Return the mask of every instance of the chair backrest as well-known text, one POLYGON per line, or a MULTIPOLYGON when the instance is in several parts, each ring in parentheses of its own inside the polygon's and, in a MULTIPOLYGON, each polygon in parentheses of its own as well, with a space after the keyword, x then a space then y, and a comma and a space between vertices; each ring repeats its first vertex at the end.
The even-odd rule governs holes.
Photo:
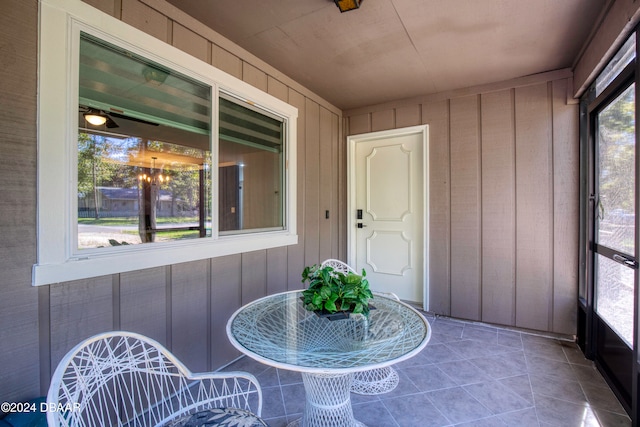
POLYGON ((321 265, 321 267, 329 266, 333 268, 335 272, 336 271, 346 274, 352 272, 350 273, 355 273, 357 274, 355 270, 353 269, 347 264, 339 260, 335 259, 328 259, 324 261, 323 261, 321 265))
POLYGON ((108 426, 152 426, 161 425, 179 416, 200 410, 221 407, 235 408, 249 410, 260 416, 262 401, 261 390, 255 378, 249 374, 236 372, 193 374, 164 347, 152 339, 130 332, 109 332, 94 336, 78 344, 62 359, 53 375, 46 403, 62 410, 48 411, 47 418, 49 426, 74 426, 85 427, 108 426))
POLYGON ((395 293, 391 292, 381 292, 373 291, 371 292, 375 295, 373 296, 377 295, 389 298, 390 299, 394 299, 398 301, 400 301, 400 299, 395 293))
MULTIPOLYGON (((359 274, 347 264, 339 260, 335 259, 327 259, 321 263, 321 267, 330 266, 336 271, 346 274, 350 272, 357 274, 359 274)), ((394 293, 390 292, 379 292, 373 291, 374 295, 378 295, 397 300, 400 300, 398 296, 394 293)))

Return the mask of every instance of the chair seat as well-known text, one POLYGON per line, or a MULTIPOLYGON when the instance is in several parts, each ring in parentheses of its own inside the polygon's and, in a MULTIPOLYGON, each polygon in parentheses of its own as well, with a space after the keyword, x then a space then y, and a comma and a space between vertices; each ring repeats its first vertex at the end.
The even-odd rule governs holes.
POLYGON ((268 424, 251 412, 245 410, 233 408, 214 408, 205 410, 193 414, 189 414, 176 418, 164 426, 167 427, 202 427, 225 426, 262 427, 268 427, 268 424))

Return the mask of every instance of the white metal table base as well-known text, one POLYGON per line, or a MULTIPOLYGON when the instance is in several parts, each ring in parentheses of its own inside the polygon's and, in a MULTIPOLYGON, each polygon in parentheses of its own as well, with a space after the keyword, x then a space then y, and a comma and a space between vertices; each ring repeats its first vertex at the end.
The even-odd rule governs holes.
POLYGON ((302 376, 306 393, 306 399, 303 417, 288 424, 288 427, 367 427, 354 418, 351 402, 350 392, 353 374, 314 374, 304 372, 302 376))
POLYGON ((391 366, 354 373, 354 376, 351 387, 351 392, 363 395, 374 395, 387 393, 395 389, 399 382, 399 377, 397 373, 391 366))

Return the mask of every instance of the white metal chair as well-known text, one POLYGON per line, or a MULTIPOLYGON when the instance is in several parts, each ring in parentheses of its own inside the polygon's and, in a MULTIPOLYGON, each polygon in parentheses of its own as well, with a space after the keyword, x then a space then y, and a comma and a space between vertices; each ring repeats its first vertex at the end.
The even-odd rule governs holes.
POLYGON ((49 427, 58 426, 91 427, 104 426, 146 427, 168 425, 181 425, 180 421, 193 423, 193 417, 211 417, 234 426, 236 421, 248 426, 267 426, 260 418, 262 407, 262 393, 258 381, 253 375, 243 372, 192 373, 162 345, 151 339, 135 333, 118 331, 103 333, 85 340, 69 351, 59 364, 52 378, 47 398, 47 408, 57 408, 46 413, 49 427))
MULTIPOLYGON (((390 365, 389 367, 379 368, 358 372, 354 374, 351 387, 351 392, 363 395, 375 395, 389 392, 396 388, 399 382, 399 378, 397 373, 390 365)), ((349 272, 359 274, 347 264, 337 259, 328 259, 322 262, 321 267, 330 266, 336 271, 346 274, 349 272)), ((400 299, 393 293, 372 292, 376 295, 379 295, 398 300, 400 299)))
POLYGON ((356 271, 347 264, 339 260, 335 259, 328 259, 322 262, 321 267, 325 267, 328 266, 333 268, 333 270, 345 274, 349 273, 349 272, 357 274, 356 271))

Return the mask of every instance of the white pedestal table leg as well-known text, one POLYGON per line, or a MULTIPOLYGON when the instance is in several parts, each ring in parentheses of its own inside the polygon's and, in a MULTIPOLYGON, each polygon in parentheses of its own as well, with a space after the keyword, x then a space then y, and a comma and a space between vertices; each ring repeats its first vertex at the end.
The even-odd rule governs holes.
POLYGON ((290 423, 287 427, 367 427, 354 418, 351 404, 350 393, 352 374, 320 374, 302 373, 305 389, 306 399, 303 417, 290 423))

